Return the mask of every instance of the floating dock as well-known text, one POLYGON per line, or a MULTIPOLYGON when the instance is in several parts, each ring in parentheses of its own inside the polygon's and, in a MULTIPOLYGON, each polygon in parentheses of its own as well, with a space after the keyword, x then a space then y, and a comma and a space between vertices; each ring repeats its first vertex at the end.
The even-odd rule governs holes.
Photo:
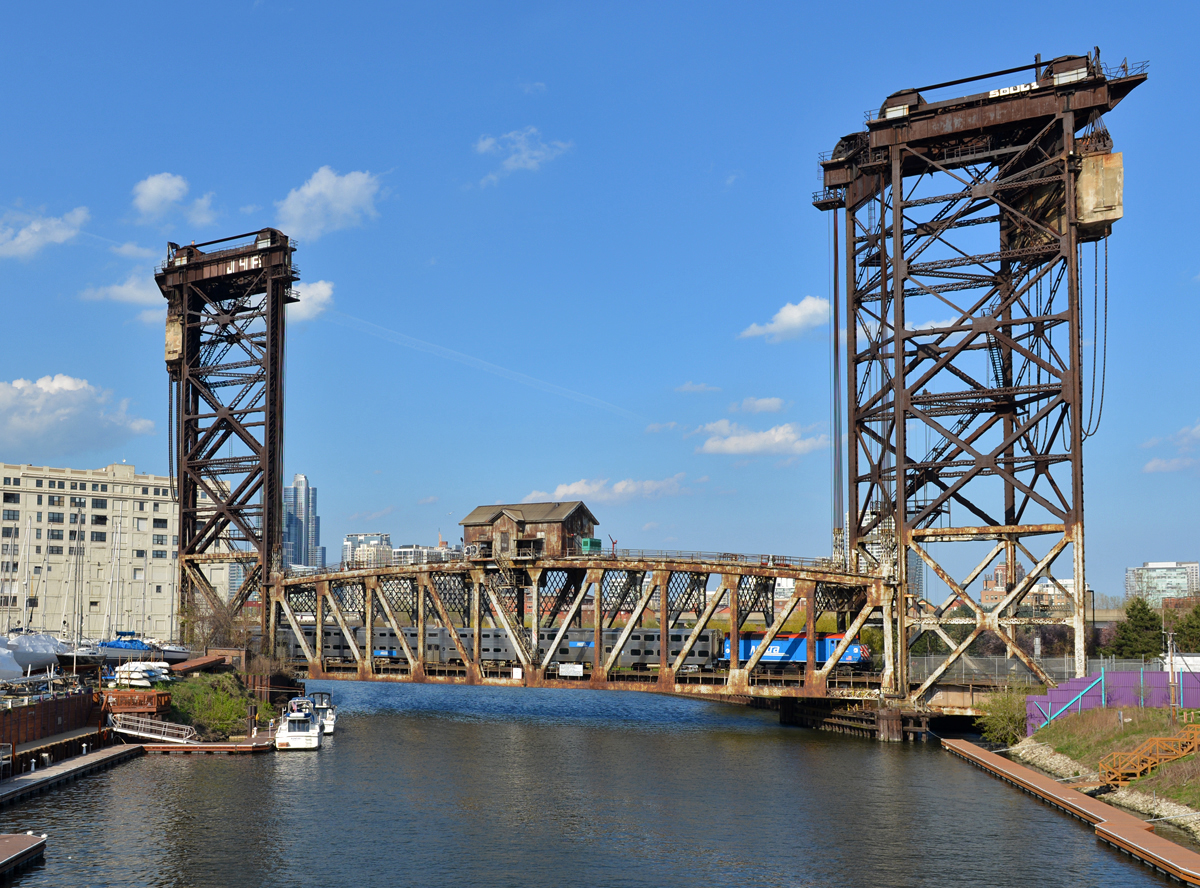
POLYGON ((31 833, 0 835, 0 879, 6 879, 25 867, 44 856, 46 837, 31 833))
POLYGON ((20 774, 8 781, 0 784, 0 807, 6 806, 64 783, 112 766, 143 754, 142 746, 133 745, 129 746, 106 747, 83 755, 76 756, 34 771, 20 774))
POLYGON ((1068 814, 1093 825, 1097 836, 1106 843, 1130 855, 1167 876, 1191 886, 1200 886, 1200 855, 1155 834, 1153 824, 1149 823, 1036 772, 966 741, 956 740, 942 740, 943 747, 954 754, 1068 814))
POLYGON ((147 754, 202 755, 220 754, 224 755, 239 754, 252 754, 272 751, 274 735, 264 733, 255 738, 238 741, 182 743, 146 743, 141 745, 147 754))

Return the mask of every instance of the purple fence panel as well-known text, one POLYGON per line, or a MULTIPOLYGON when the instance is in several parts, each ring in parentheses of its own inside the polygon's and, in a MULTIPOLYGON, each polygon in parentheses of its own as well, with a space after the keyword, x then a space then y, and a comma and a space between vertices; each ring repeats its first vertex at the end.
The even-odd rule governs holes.
MULTIPOLYGON (((1034 732, 1060 713, 1076 713, 1103 707, 1147 707, 1162 708, 1170 705, 1170 683, 1168 674, 1162 671, 1143 670, 1134 672, 1104 672, 1104 683, 1096 683, 1100 677, 1099 673, 1083 678, 1074 678, 1048 690, 1045 695, 1031 695, 1026 697, 1027 735, 1033 736, 1034 732)), ((1186 673, 1178 675, 1181 708, 1200 708, 1200 674, 1186 673)))

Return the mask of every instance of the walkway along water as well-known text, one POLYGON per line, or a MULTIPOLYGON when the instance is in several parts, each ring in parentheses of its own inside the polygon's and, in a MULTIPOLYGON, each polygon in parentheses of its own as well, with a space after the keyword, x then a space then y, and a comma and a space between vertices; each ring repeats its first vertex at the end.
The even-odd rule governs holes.
POLYGON ((1200 886, 1200 855, 1175 843, 1154 834, 1153 825, 1066 786, 1054 780, 963 740, 942 740, 943 747, 952 753, 1064 812, 1095 826, 1097 836, 1102 840, 1140 860, 1154 869, 1189 885, 1200 886))

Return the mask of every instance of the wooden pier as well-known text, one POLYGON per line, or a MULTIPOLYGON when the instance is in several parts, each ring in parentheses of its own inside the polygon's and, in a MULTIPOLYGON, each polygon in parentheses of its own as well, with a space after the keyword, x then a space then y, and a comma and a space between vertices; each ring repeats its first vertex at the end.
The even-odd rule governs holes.
POLYGON ((944 739, 941 744, 950 752, 1068 814, 1093 825, 1100 839, 1172 878, 1191 886, 1200 886, 1200 855, 1154 833, 1152 824, 1064 785, 1054 780, 966 741, 944 739))
POLYGON ((273 751, 274 734, 263 733, 254 738, 236 741, 216 742, 168 743, 146 743, 141 746, 147 754, 198 755, 214 755, 253 754, 273 751))
POLYGON ((0 807, 9 805, 62 784, 110 767, 143 754, 142 747, 137 745, 106 747, 61 761, 36 770, 18 775, 4 783, 0 783, 0 807))
POLYGON ((25 867, 43 857, 46 844, 46 837, 29 832, 24 834, 8 834, 0 835, 0 879, 7 879, 25 867))

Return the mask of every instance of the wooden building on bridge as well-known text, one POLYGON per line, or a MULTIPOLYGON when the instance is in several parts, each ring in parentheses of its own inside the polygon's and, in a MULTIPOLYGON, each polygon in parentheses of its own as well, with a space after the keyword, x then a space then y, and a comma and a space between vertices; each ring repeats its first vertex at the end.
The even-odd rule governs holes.
POLYGON ((487 560, 499 555, 515 560, 559 557, 580 553, 584 540, 592 541, 598 521, 582 501, 531 503, 483 506, 477 507, 460 522, 464 529, 464 545, 467 558, 474 560, 487 560))

